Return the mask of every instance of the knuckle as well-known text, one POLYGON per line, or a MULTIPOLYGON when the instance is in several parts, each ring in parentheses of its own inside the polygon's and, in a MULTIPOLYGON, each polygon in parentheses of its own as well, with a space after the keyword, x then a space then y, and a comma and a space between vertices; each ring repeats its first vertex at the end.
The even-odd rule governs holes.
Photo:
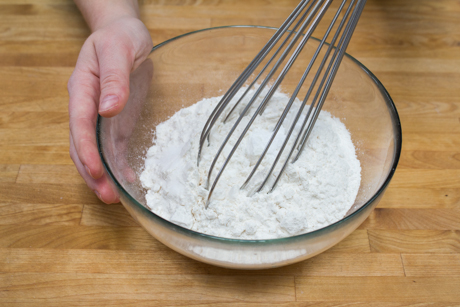
POLYGON ((117 95, 121 96, 122 100, 129 92, 129 88, 127 84, 128 82, 125 77, 124 78, 120 72, 121 71, 110 71, 101 78, 101 90, 104 91, 110 91, 117 95))
POLYGON ((102 87, 117 86, 121 83, 122 78, 120 76, 120 71, 112 70, 105 74, 101 79, 101 85, 102 87))

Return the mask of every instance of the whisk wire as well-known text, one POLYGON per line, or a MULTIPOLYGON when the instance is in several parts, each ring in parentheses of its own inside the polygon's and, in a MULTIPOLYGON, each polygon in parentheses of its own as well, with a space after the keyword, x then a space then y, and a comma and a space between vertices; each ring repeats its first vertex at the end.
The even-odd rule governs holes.
MULTIPOLYGON (((309 15, 302 25, 300 31, 296 33, 293 39, 281 55, 255 93, 248 103, 227 135, 216 154, 211 164, 208 174, 206 185, 209 189, 209 184, 213 169, 226 144, 250 108, 259 96, 274 74, 284 60, 295 45, 296 41, 301 37, 303 32, 319 9, 320 5, 323 1, 319 1, 310 13, 309 15)), ((274 92, 274 89, 266 95, 259 106, 238 140, 235 144, 216 177, 210 191, 210 196, 217 182, 226 166, 236 150, 242 139, 254 121, 257 115, 262 109, 272 96, 274 92)), ((279 84, 281 81, 281 75, 286 73, 288 69, 285 67, 275 83, 279 84)), ((333 0, 328 0, 329 3, 333 0)))
MULTIPOLYGON (((276 125, 273 133, 266 147, 241 188, 245 188, 249 182, 267 153, 281 126, 305 81, 325 42, 338 18, 347 0, 343 0, 341 5, 337 11, 325 34, 322 39, 302 77, 292 95, 288 103, 276 125)), ((326 54, 312 82, 306 97, 300 107, 293 122, 286 138, 277 156, 264 180, 257 190, 258 193, 262 190, 280 158, 283 151, 302 112, 308 98, 314 86, 326 59, 327 55, 326 54)), ((339 28, 331 44, 333 44, 340 31, 341 24, 339 28)), ((344 24, 348 11, 342 21, 344 24)))
MULTIPOLYGON (((280 53, 279 57, 273 65, 255 92, 241 112, 216 153, 209 169, 206 183, 206 187, 209 191, 205 207, 209 206, 212 194, 222 174, 244 137, 259 114, 262 114, 277 89, 282 82, 327 11, 333 0, 302 0, 264 47, 256 56, 221 99, 209 117, 202 131, 200 138, 197 165, 199 163, 204 142, 208 139, 212 128, 225 109, 235 96, 239 90, 288 30, 288 35, 260 71, 224 118, 224 122, 228 119, 242 100, 280 53), (270 87, 231 149, 219 170, 210 187, 212 172, 222 152, 240 123, 289 54, 301 36, 303 36, 284 66, 270 87), (296 19, 297 20, 293 28, 289 29, 296 19), (306 9, 306 10, 298 20, 298 16, 306 9), (282 50, 287 43, 286 49, 282 50)), ((281 157, 315 86, 333 49, 334 52, 307 112, 290 151, 268 192, 273 191, 286 168, 291 157, 297 148, 297 153, 291 162, 294 163, 299 157, 315 124, 329 91, 365 4, 366 0, 352 0, 349 5, 333 37, 304 98, 299 108, 277 155, 257 192, 260 192, 268 181, 281 157), (342 33, 338 45, 334 46, 341 32, 342 33), (342 30, 347 20, 344 32, 342 30)), ((301 78, 283 111, 263 152, 241 188, 246 187, 257 170, 267 153, 311 70, 348 0, 343 0, 301 78)))
POLYGON ((209 135, 211 128, 214 124, 225 108, 241 87, 258 66, 260 63, 273 48, 285 32, 292 24, 311 0, 303 0, 298 5, 262 49, 245 69, 243 72, 232 85, 229 90, 225 93, 223 97, 212 112, 204 126, 200 139, 200 143, 197 161, 197 166, 199 165, 203 144, 205 140, 209 135))
POLYGON ((262 69, 259 73, 254 79, 228 113, 224 120, 223 119, 224 124, 229 118, 234 111, 242 100, 243 100, 246 95, 252 88, 256 83, 260 77, 265 71, 269 66, 292 36, 296 31, 298 27, 302 22, 304 20, 313 4, 312 3, 308 9, 307 9, 299 20, 295 25, 293 29, 289 31, 288 35, 281 44, 276 51, 262 69))
MULTIPOLYGON (((345 33, 341 38, 339 42, 338 46, 335 51, 333 57, 337 57, 336 61, 334 62, 331 74, 328 77, 324 91, 323 91, 319 100, 318 105, 308 126, 304 133, 300 144, 301 144, 297 154, 293 161, 296 162, 304 148, 306 141, 309 136, 318 117, 321 109, 329 92, 338 69, 349 43, 352 35, 357 24, 365 4, 365 0, 358 0, 358 2, 344 32, 345 33)), ((327 73, 326 73, 323 80, 325 80, 327 73)))
POLYGON ((231 150, 215 178, 209 191, 208 198, 205 207, 208 208, 210 198, 222 174, 239 145, 257 116, 265 107, 277 88, 303 48, 306 42, 313 32, 322 16, 324 15, 332 0, 327 0, 320 11, 320 7, 325 1, 319 1, 311 11, 299 30, 270 71, 242 112, 223 142, 213 160, 210 167, 207 178, 206 187, 209 188, 209 184, 214 167, 225 146, 241 121, 260 94, 277 70, 294 46, 298 39, 302 36, 304 37, 285 66, 273 85, 260 104, 231 150), (303 32, 307 27, 313 18, 318 13, 312 25, 309 29, 307 33, 303 36, 303 32))
MULTIPOLYGON (((297 115, 290 132, 292 131, 299 118, 299 116, 306 104, 309 98, 329 56, 339 35, 350 12, 355 1, 356 0, 352 0, 343 18, 338 27, 338 29, 331 42, 313 80, 305 97, 302 103, 301 108, 297 115)), ((315 97, 310 105, 302 125, 297 136, 285 161, 269 191, 272 192, 276 186, 284 171, 288 164, 289 160, 294 152, 299 141, 299 139, 308 121, 324 82, 322 81, 319 86, 315 97)), ((334 60, 336 54, 334 54, 331 59, 330 63, 324 75, 324 80, 330 70, 331 64, 334 60)), ((283 145, 282 149, 283 151, 287 142, 283 145)), ((265 184, 268 178, 268 175, 263 183, 265 184)), ((299 152, 302 150, 298 147, 299 152)), ((340 40, 338 45, 340 46, 340 40)), ((338 50, 336 47, 336 51, 338 50)))

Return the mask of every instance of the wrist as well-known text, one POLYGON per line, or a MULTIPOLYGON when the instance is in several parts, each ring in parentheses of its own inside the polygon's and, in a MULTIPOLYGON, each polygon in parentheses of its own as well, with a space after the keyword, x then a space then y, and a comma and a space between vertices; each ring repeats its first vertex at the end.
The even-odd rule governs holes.
POLYGON ((96 31, 117 20, 124 18, 139 18, 139 10, 137 0, 100 0, 96 1, 90 0, 74 0, 80 10, 92 32, 96 31))

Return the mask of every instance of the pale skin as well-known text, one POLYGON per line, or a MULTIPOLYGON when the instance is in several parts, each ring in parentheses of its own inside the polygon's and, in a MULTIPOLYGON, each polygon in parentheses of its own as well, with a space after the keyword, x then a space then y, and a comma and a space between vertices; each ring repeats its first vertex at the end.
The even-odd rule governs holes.
POLYGON ((89 187, 104 203, 115 203, 119 201, 119 195, 105 172, 98 152, 96 140, 96 123, 98 114, 105 117, 114 117, 122 111, 129 97, 129 76, 147 57, 152 47, 152 42, 149 32, 139 18, 139 10, 137 0, 74 0, 89 26, 92 33, 85 42, 80 52, 75 69, 68 82, 70 131, 70 155, 78 171, 89 187))

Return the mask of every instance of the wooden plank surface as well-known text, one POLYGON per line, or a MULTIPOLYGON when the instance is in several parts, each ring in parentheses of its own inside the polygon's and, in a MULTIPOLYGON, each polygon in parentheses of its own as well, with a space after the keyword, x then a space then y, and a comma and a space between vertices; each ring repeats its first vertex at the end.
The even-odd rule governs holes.
MULTIPOLYGON (((460 306, 460 4, 458 0, 369 0, 348 50, 353 55, 376 74, 393 98, 401 118, 403 131, 403 150, 396 174, 379 206, 355 232, 330 250, 311 259, 287 267, 260 271, 238 271, 213 267, 182 256, 156 241, 141 228, 120 204, 104 205, 87 187, 74 167, 68 153, 67 83, 84 40, 90 33, 76 7, 70 0, 0 0, 0 306, 261 306, 460 306)), ((154 44, 187 32, 207 27, 235 24, 254 24, 277 27, 298 1, 294 0, 170 0, 143 0, 140 15, 150 31, 154 44)))

